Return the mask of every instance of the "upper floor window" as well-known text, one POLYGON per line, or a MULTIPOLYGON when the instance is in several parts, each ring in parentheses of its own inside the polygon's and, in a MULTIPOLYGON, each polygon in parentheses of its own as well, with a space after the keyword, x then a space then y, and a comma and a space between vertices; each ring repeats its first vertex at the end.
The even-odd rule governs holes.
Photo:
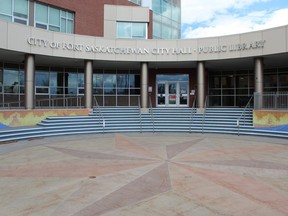
POLYGON ((19 23, 26 25, 28 24, 28 0, 1 0, 0 3, 0 19, 2 19, 19 23))
POLYGON ((49 30, 53 31, 70 33, 74 33, 74 15, 73 13, 46 5, 36 3, 35 8, 35 27, 49 30))
POLYGON ((136 39, 147 39, 147 23, 129 22, 117 22, 117 38, 121 38, 136 39))
POLYGON ((141 0, 129 0, 129 1, 139 5, 141 5, 141 0))

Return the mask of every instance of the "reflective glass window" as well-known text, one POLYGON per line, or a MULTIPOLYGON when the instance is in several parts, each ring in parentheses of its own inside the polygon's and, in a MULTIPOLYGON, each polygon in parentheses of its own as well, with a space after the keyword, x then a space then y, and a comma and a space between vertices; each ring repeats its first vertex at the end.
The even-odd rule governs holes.
POLYGON ((132 23, 132 38, 146 38, 146 23, 132 23))
POLYGON ((160 0, 158 1, 153 1, 152 3, 153 17, 153 38, 170 39, 176 39, 180 38, 181 34, 181 10, 180 6, 177 1, 167 0, 160 0))
POLYGON ((49 72, 40 71, 36 71, 35 76, 35 80, 36 86, 49 86, 49 72))
POLYGON ((84 87, 84 73, 78 73, 78 87, 84 87))
POLYGON ((103 86, 103 74, 93 74, 93 86, 98 88, 102 88, 103 86))
POLYGON ((161 3, 163 2, 159 0, 160 1, 154 1, 156 0, 152 1, 152 9, 154 13, 157 13, 161 14, 162 10, 161 3))
POLYGON ((0 3, 0 13, 3 14, 7 15, 12 16, 12 0, 1 0, 0 3))
POLYGON ((69 33, 73 33, 74 31, 74 14, 70 12, 61 10, 57 8, 51 7, 47 5, 36 3, 35 6, 35 25, 37 28, 41 28, 59 32, 59 31, 69 33))
POLYGON ((4 68, 3 80, 4 90, 5 93, 18 93, 19 91, 19 76, 18 69, 16 69, 4 68))
POLYGON ((36 17, 35 16, 36 22, 48 23, 48 6, 36 3, 36 13, 35 11, 36 17))
POLYGON ((117 88, 128 88, 129 84, 129 78, 128 74, 118 74, 117 77, 117 88))
POLYGON ((104 74, 103 79, 104 88, 116 88, 116 75, 114 74, 104 74))
POLYGON ((28 7, 28 0, 1 0, 0 3, 0 19, 5 19, 3 20, 11 21, 26 25, 28 24, 28 16, 29 12, 28 7))
POLYGON ((28 1, 26 0, 14 0, 14 16, 25 18, 29 17, 28 16, 28 1))
POLYGON ((164 0, 163 3, 162 15, 171 19, 172 17, 171 13, 172 11, 172 6, 168 1, 164 0))
POLYGON ((118 22, 117 25, 117 37, 120 38, 131 38, 131 27, 132 29, 131 23, 123 22, 118 22))
POLYGON ((135 38, 139 38, 146 39, 147 37, 147 24, 145 23, 139 23, 121 22, 117 22, 117 38, 128 38, 130 39, 135 38))

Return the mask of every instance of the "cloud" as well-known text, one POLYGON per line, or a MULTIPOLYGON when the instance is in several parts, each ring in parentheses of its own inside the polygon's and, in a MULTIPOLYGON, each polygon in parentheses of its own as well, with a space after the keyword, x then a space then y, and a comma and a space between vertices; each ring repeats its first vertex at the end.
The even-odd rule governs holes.
POLYGON ((269 10, 257 10, 251 6, 254 4, 261 2, 267 2, 271 0, 220 0, 216 2, 215 0, 204 0, 200 1, 194 0, 182 0, 182 38, 196 38, 235 34, 265 29, 288 24, 288 8, 281 9, 273 11, 269 10))
POLYGON ((219 1, 211 0, 183 0, 181 1, 182 9, 182 23, 186 24, 190 23, 189 24, 197 22, 202 22, 213 18, 217 14, 222 14, 226 13, 230 9, 235 9, 240 10, 251 5, 256 3, 263 2, 272 1, 270 0, 217 0, 219 1))

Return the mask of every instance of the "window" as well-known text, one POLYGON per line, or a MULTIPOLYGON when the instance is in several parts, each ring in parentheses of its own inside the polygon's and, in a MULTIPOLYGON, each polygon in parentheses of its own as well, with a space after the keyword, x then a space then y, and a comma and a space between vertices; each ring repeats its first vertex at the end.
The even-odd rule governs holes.
POLYGON ((156 1, 152 1, 153 19, 153 38, 170 39, 176 39, 180 38, 181 28, 181 10, 180 5, 178 1, 166 0, 160 0, 156 1))
POLYGON ((133 23, 127 22, 117 22, 117 38, 121 38, 136 39, 134 38, 141 39, 147 39, 147 23, 143 23, 131 22, 133 23))
POLYGON ((141 5, 141 0, 129 0, 129 1, 139 5, 141 5))
POLYGON ((28 0, 1 0, 0 3, 0 19, 2 19, 15 22, 26 25, 28 25, 28 0))
POLYGON ((37 3, 35 5, 35 27, 49 30, 59 32, 74 33, 74 14, 70 12, 45 5, 37 3))

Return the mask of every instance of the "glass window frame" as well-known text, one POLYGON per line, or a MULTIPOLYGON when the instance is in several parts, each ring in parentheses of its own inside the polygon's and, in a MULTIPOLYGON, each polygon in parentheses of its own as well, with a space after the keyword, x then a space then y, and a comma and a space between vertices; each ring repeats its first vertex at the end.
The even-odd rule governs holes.
POLYGON ((54 7, 41 3, 35 2, 34 7, 34 27, 52 31, 75 34, 74 33, 74 26, 75 24, 74 13, 67 10, 59 9, 61 8, 54 7), (42 22, 44 21, 37 20, 37 5, 41 5, 47 7, 47 22, 42 22), (52 23, 52 21, 50 21, 50 17, 52 13, 52 11, 55 11, 56 9, 59 13, 59 24, 52 23))
POLYGON ((116 38, 121 39, 147 39, 148 37, 148 24, 145 22, 131 22, 121 21, 117 21, 116 34, 116 38), (134 30, 137 24, 138 26, 139 24, 143 24, 145 27, 145 32, 143 36, 144 37, 137 36, 139 35, 134 34, 134 30), (123 34, 122 33, 123 36, 119 36, 122 34, 120 34, 118 33, 122 32, 121 29, 123 30, 124 25, 126 25, 126 28, 129 30, 125 33, 127 33, 127 36, 123 34))
POLYGON ((3 17, 2 19, 3 21, 4 16, 5 17, 9 19, 4 19, 5 20, 6 20, 21 24, 28 25, 29 17, 29 0, 22 0, 27 2, 26 3, 27 13, 25 14, 19 13, 15 11, 15 7, 16 3, 14 2, 17 0, 10 0, 11 4, 11 9, 10 14, 6 13, 1 13, 0 11, 0 15, 3 17))

